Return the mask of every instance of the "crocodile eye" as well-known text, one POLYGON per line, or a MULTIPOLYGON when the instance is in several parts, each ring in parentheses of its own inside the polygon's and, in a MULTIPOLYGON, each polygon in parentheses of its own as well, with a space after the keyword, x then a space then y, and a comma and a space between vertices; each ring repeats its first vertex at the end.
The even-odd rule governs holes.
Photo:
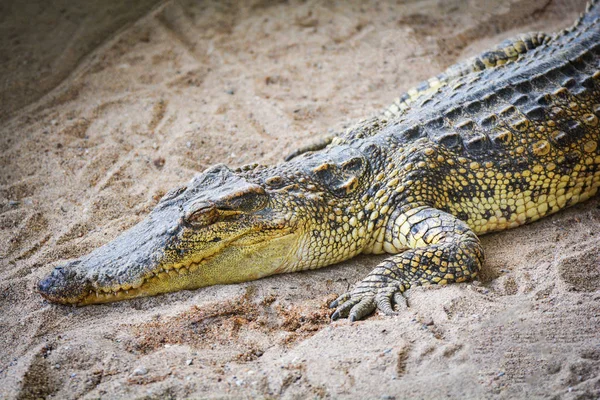
POLYGON ((185 213, 184 219, 187 223, 197 227, 210 225, 217 221, 219 214, 218 210, 213 204, 207 203, 202 202, 202 203, 193 204, 189 211, 185 213))

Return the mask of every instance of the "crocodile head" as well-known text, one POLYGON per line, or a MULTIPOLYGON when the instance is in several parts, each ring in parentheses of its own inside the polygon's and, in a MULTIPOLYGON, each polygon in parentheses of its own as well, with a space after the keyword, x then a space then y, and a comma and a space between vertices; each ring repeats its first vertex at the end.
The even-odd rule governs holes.
MULTIPOLYGON (((319 207, 327 206, 321 192, 309 197, 300 185, 267 172, 261 176, 241 170, 235 172, 223 165, 217 165, 194 178, 188 185, 171 191, 164 196, 146 219, 122 234, 113 241, 78 259, 57 267, 38 284, 38 291, 50 301, 78 305, 108 302, 218 284, 248 281, 277 273, 318 267, 348 258, 360 251, 330 260, 323 256, 315 262, 315 225, 330 222, 326 215, 319 215, 319 207)), ((303 184, 315 188, 307 179, 300 179, 303 184)))

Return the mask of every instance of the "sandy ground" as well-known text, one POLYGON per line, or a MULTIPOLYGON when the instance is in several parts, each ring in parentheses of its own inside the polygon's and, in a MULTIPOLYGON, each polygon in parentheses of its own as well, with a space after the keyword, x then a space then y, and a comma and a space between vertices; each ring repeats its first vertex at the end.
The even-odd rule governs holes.
POLYGON ((584 8, 584 1, 554 0, 449 0, 387 2, 237 2, 147 1, 126 9, 117 2, 53 2, 26 9, 4 1, 0 14, 0 90, 0 355, 0 398, 373 398, 524 398, 591 399, 600 397, 600 202, 598 197, 532 225, 482 238, 488 256, 479 282, 408 291, 410 307, 394 318, 376 315, 360 323, 329 322, 326 303, 368 273, 382 258, 364 257, 318 271, 282 275, 240 285, 219 286, 106 305, 74 308, 48 304, 33 290, 37 281, 64 260, 85 254, 143 218, 165 192, 212 164, 275 163, 295 147, 379 110, 415 83, 435 74, 457 60, 479 52, 516 33, 537 30, 553 31, 569 26, 584 8))

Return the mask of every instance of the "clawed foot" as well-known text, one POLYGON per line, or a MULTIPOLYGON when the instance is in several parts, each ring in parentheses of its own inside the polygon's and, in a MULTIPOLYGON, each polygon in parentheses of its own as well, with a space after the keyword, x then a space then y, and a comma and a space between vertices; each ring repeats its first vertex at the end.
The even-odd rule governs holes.
POLYGON ((351 292, 341 295, 328 306, 336 309, 330 318, 334 321, 340 318, 349 318, 351 322, 360 320, 371 314, 377 309, 389 316, 398 314, 394 309, 395 304, 399 309, 408 307, 407 301, 403 294, 398 287, 384 287, 375 291, 372 289, 362 290, 358 288, 351 292))

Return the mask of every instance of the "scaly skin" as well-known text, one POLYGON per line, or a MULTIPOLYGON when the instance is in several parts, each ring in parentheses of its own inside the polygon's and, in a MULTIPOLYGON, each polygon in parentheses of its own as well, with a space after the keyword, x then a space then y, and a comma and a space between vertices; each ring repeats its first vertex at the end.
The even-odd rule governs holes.
POLYGON ((62 303, 87 304, 112 301, 222 283, 247 281, 272 274, 318 268, 345 260, 361 253, 387 253, 391 255, 349 293, 333 301, 333 319, 346 316, 356 321, 377 309, 392 315, 395 303, 403 303, 402 292, 415 285, 461 282, 476 276, 485 258, 477 235, 517 227, 594 196, 600 185, 600 39, 599 6, 594 4, 574 27, 552 37, 537 33, 520 36, 472 59, 456 65, 403 96, 379 116, 362 122, 334 139, 296 152, 290 161, 274 166, 250 166, 233 171, 222 165, 215 166, 164 197, 145 221, 88 255, 57 268, 39 284, 39 291, 49 300, 62 303))

